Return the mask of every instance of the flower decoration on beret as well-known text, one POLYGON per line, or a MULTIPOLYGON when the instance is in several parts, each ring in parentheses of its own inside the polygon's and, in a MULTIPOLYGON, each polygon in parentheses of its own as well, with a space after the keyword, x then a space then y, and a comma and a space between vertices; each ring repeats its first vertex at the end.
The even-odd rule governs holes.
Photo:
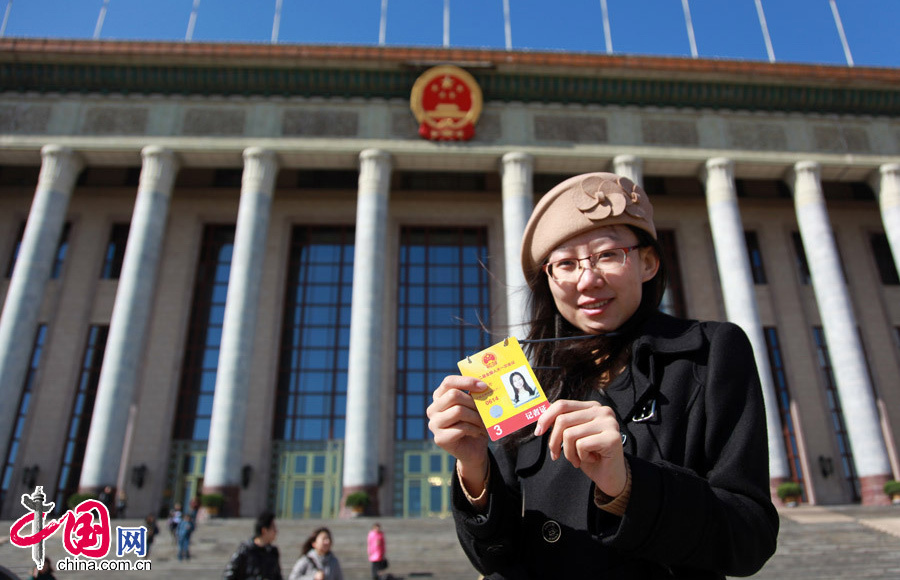
POLYGON ((575 205, 585 216, 593 221, 599 221, 607 218, 621 215, 624 211, 639 219, 646 219, 646 212, 642 206, 642 201, 647 198, 641 188, 625 177, 621 177, 616 181, 603 178, 597 175, 591 175, 582 180, 580 190, 575 192, 575 205))

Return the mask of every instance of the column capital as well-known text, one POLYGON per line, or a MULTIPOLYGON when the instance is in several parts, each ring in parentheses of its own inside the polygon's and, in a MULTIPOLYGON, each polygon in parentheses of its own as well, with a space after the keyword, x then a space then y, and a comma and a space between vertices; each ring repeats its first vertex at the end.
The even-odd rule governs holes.
POLYGON ((613 169, 616 174, 626 177, 638 185, 643 186, 643 158, 629 154, 622 154, 614 157, 613 162, 613 169))
POLYGON ((38 182, 43 182, 45 187, 71 191, 78 174, 84 166, 84 160, 80 155, 70 148, 54 144, 43 146, 41 150, 42 163, 38 182))
POLYGON ((709 181, 713 174, 720 174, 729 181, 734 182, 734 168, 735 164, 732 159, 724 157, 715 157, 707 160, 701 169, 699 175, 700 180, 704 182, 709 187, 709 181))
POLYGON ((243 151, 244 169, 242 175, 242 190, 251 190, 257 193, 272 194, 274 187, 275 179, 278 172, 278 160, 274 151, 260 147, 250 147, 243 151))
POLYGON ((870 178, 869 183, 878 199, 883 212, 889 208, 900 207, 900 164, 896 163, 888 163, 880 166, 878 172, 873 172, 870 178))
POLYGON ((520 164, 533 166, 534 158, 531 154, 523 152, 513 151, 515 152, 508 152, 502 156, 502 164, 505 166, 509 164, 520 164))
POLYGON ((733 172, 735 164, 733 160, 729 158, 723 157, 715 157, 707 160, 704 167, 708 170, 720 169, 729 171, 733 172))
POLYGON ((373 161, 380 164, 385 163, 390 163, 392 157, 390 153, 384 150, 375 148, 369 148, 371 149, 366 149, 360 152, 359 156, 360 162, 373 161))
POLYGON ((167 162, 178 164, 179 160, 174 151, 166 147, 155 145, 149 145, 142 148, 141 153, 142 159, 153 158, 159 158, 167 162))
POLYGON ((821 173, 821 163, 814 161, 800 161, 795 163, 793 167, 793 172, 797 174, 804 173, 814 173, 818 179, 821 173))
POLYGON ((139 189, 160 192, 167 194, 171 192, 176 174, 180 164, 177 155, 170 149, 154 145, 144 147, 141 152, 142 160, 142 168, 139 183, 139 189))
POLYGON ((900 174, 900 163, 888 163, 880 166, 879 169, 879 173, 883 176, 898 174, 900 174))

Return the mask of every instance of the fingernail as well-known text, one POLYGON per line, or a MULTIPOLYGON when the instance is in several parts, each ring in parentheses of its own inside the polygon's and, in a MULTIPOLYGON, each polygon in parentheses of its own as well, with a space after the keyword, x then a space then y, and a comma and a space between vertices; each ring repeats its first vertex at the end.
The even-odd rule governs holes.
POLYGON ((488 388, 487 384, 481 381, 477 381, 475 385, 475 387, 479 390, 483 390, 488 388))
POLYGON ((542 433, 541 425, 538 423, 536 426, 536 427, 533 434, 537 437, 541 435, 542 433))

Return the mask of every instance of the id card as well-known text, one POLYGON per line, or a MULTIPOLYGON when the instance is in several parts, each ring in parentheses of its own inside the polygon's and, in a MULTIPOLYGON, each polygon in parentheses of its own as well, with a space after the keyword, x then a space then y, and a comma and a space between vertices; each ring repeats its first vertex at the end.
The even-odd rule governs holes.
POLYGON ((471 393, 477 408, 492 441, 499 439, 537 421, 539 417, 549 406, 547 399, 533 372, 516 338, 508 338, 484 350, 459 361, 458 366, 462 375, 477 378, 489 385, 487 389, 480 393, 471 393))

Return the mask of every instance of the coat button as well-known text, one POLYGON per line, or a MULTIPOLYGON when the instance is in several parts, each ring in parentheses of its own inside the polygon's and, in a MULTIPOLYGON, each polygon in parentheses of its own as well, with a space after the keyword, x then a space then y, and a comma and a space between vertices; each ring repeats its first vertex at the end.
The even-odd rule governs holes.
POLYGON ((545 541, 549 543, 555 543, 560 539, 561 533, 561 528, 559 524, 553 520, 549 520, 542 526, 542 534, 545 541))

